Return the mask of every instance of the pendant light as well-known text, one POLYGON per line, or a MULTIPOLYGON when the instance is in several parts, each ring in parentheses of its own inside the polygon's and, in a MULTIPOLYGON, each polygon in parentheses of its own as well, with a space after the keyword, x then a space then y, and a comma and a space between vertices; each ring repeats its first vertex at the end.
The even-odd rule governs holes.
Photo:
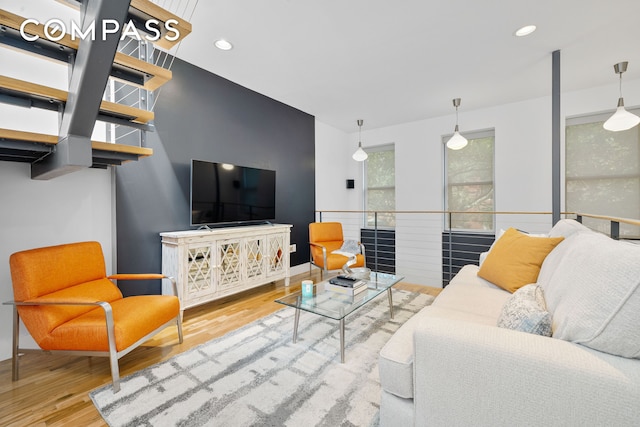
POLYGON ((611 131, 622 131, 627 130, 639 124, 640 122, 640 117, 629 112, 624 107, 624 103, 622 95, 622 75, 627 69, 628 62, 625 61, 614 65, 614 70, 620 77, 620 94, 616 111, 603 125, 604 129, 611 131))
POLYGON ((460 98, 453 99, 453 104, 456 109, 456 123, 453 136, 448 140, 446 144, 448 148, 454 150, 458 150, 464 148, 468 144, 468 140, 459 133, 458 118, 458 107, 460 106, 461 100, 460 98))
POLYGON ((352 156, 353 159, 357 161, 361 162, 367 159, 368 158, 368 154, 363 150, 361 140, 361 128, 363 124, 363 120, 358 118, 357 123, 359 127, 359 139, 358 148, 354 153, 352 156))

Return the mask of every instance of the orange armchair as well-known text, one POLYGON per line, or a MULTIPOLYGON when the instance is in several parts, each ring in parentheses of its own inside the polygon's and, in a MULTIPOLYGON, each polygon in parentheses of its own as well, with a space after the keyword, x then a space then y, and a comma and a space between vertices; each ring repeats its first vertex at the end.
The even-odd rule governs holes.
POLYGON ((175 279, 159 274, 119 274, 107 277, 102 249, 98 242, 80 242, 16 252, 10 256, 10 266, 15 300, 8 303, 14 305, 13 328, 13 355, 12 360, 13 380, 17 381, 19 356, 26 352, 42 351, 80 355, 109 357, 114 393, 120 390, 118 360, 167 326, 176 324, 180 344, 183 340, 180 308, 175 279), (170 279, 173 283, 175 296, 165 295, 145 295, 124 297, 112 280, 146 280, 151 279, 170 279), (19 324, 20 318, 41 350, 23 349, 19 347, 19 324))
MULTIPOLYGON (((343 255, 332 252, 341 248, 344 242, 342 224, 338 222, 316 222, 309 225, 310 263, 321 269, 321 279, 324 272, 341 269, 347 262, 349 258, 343 255)), ((362 267, 366 266, 364 245, 359 242, 360 253, 356 255, 356 262, 349 267, 362 267)))

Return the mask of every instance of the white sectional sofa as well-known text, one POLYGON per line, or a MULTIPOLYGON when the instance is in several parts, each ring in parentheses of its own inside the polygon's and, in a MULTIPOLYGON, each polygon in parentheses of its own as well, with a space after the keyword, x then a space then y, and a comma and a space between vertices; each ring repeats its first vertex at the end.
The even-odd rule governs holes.
POLYGON ((424 308, 401 327, 380 352, 379 367, 382 390, 380 426, 640 426, 640 245, 616 241, 592 231, 572 220, 560 220, 548 235, 565 237, 545 258, 539 271, 536 290, 542 290, 553 337, 548 337, 497 326, 498 321, 503 322, 506 311, 523 291, 511 293, 478 276, 479 266, 466 265, 429 307, 424 308))

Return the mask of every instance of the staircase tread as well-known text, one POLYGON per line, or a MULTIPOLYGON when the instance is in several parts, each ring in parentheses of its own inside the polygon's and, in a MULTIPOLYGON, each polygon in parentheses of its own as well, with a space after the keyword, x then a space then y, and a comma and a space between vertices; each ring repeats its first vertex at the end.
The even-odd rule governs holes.
MULTIPOLYGON (((6 139, 15 141, 34 142, 52 145, 57 145, 59 136, 55 135, 15 130, 0 128, 0 139, 6 139)), ((104 151, 138 155, 140 157, 147 157, 153 155, 153 150, 147 147, 143 147, 99 141, 91 141, 93 150, 98 151, 104 151)))
POLYGON ((54 145, 58 143, 58 136, 46 134, 22 131, 7 129, 0 128, 0 139, 5 139, 18 141, 31 142, 43 143, 45 144, 54 145))
MULTIPOLYGON (((16 92, 24 93, 28 95, 46 98, 61 102, 67 102, 68 96, 68 92, 58 89, 6 76, 0 75, 0 88, 4 88, 16 92)), ((154 119, 154 113, 150 111, 128 106, 107 101, 102 101, 100 107, 100 111, 104 113, 113 113, 127 117, 131 117, 131 121, 138 123, 146 123, 154 119)))
MULTIPOLYGON (((157 19, 161 24, 162 37, 156 41, 152 41, 153 44, 164 49, 169 50, 176 45, 183 39, 192 32, 192 27, 191 23, 149 0, 131 0, 129 10, 129 14, 137 17, 144 16, 144 19, 157 19), (178 23, 171 26, 179 32, 177 39, 172 41, 165 38, 164 23, 171 19, 175 20, 178 23)), ((78 5, 77 0, 58 0, 58 2, 77 9, 78 5)))
POLYGON ((193 31, 191 23, 181 18, 149 0, 131 0, 130 8, 136 9, 163 23, 170 19, 175 19, 178 23, 172 27, 175 27, 179 32, 179 37, 174 41, 167 40, 165 37, 161 37, 159 40, 154 42, 155 45, 168 50, 172 48, 193 31))

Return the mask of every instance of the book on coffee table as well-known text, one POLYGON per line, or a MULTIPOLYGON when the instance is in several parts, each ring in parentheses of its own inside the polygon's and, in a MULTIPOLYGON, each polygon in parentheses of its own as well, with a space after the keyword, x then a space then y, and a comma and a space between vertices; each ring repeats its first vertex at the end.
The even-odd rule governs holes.
POLYGON ((332 292, 345 295, 356 295, 368 289, 367 283, 364 281, 357 281, 353 283, 349 286, 333 283, 333 279, 325 284, 325 289, 332 292))

